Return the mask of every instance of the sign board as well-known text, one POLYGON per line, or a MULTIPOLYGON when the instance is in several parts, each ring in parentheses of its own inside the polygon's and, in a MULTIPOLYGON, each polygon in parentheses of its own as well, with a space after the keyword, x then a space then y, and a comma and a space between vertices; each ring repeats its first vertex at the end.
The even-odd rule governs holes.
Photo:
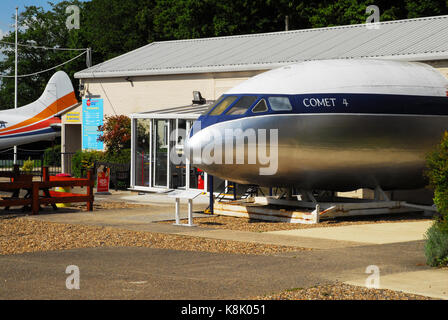
POLYGON ((172 198, 187 199, 193 199, 203 193, 203 191, 191 190, 177 190, 167 193, 167 196, 172 198))
POLYGON ((98 139, 102 133, 98 129, 99 126, 103 125, 103 99, 83 99, 82 102, 82 149, 97 150, 103 150, 103 142, 98 141, 98 139))
POLYGON ((105 168, 104 166, 100 166, 98 169, 97 174, 97 193, 109 193, 110 175, 110 168, 105 168))
POLYGON ((80 112, 67 112, 66 115, 65 122, 70 123, 80 123, 81 119, 80 112))

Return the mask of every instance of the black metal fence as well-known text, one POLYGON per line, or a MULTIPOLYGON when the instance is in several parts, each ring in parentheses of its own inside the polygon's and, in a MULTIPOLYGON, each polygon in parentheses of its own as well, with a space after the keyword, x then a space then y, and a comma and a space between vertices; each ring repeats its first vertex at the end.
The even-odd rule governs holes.
POLYGON ((74 153, 68 153, 54 152, 50 153, 43 150, 26 150, 18 148, 16 154, 12 147, 11 149, 0 151, 0 171, 12 171, 14 163, 19 165, 22 171, 27 171, 36 176, 42 176, 42 168, 46 165, 49 169, 49 174, 54 175, 60 173, 71 173, 72 169, 72 160, 74 153))

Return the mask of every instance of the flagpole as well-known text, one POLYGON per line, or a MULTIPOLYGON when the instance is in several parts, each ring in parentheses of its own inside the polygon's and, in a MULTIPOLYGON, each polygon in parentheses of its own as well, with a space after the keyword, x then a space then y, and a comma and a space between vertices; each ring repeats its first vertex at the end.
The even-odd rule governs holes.
MULTIPOLYGON (((16 7, 15 27, 15 85, 14 104, 14 108, 17 109, 17 105, 18 101, 17 96, 17 86, 18 80, 17 82, 18 68, 18 7, 16 7)), ((14 149, 14 164, 18 163, 17 162, 17 147, 15 144, 14 149)))

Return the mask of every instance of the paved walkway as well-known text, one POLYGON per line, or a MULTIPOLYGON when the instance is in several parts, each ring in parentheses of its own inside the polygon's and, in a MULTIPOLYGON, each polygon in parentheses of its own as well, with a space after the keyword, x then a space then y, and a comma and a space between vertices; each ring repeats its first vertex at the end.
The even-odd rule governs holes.
MULTIPOLYGON (((380 288, 406 292, 430 297, 440 299, 448 300, 448 270, 429 269, 420 271, 398 273, 380 276, 380 288)), ((365 277, 356 280, 348 281, 345 283, 361 286, 365 286, 365 277)))
POLYGON ((284 235, 322 239, 326 239, 338 241, 347 241, 376 244, 381 244, 422 240, 424 239, 424 235, 432 223, 432 221, 420 221, 416 222, 381 223, 332 227, 290 230, 269 232, 271 234, 284 235))
MULTIPOLYGON (((174 219, 174 204, 164 200, 159 200, 148 208, 102 210, 94 212, 74 212, 45 214, 28 218, 55 222, 115 227, 132 230, 185 235, 208 238, 312 248, 316 250, 291 252, 268 257, 150 249, 146 248, 100 248, 38 253, 0 257, 0 279, 6 278, 8 293, 15 292, 11 297, 22 298, 36 297, 47 298, 61 297, 70 298, 124 298, 179 299, 245 298, 255 295, 272 293, 290 288, 304 287, 335 280, 363 286, 368 275, 365 271, 368 265, 377 265, 381 272, 381 287, 438 298, 448 299, 448 270, 433 269, 426 266, 423 250, 423 235, 431 221, 368 224, 258 233, 206 228, 173 226, 154 222, 174 219), (60 271, 64 264, 78 264, 90 268, 83 273, 89 281, 84 283, 88 291, 68 293, 60 284, 49 291, 39 291, 39 286, 47 287, 47 283, 56 272, 60 281, 64 281, 66 275, 60 271), (31 288, 24 282, 37 267, 38 275, 31 283, 31 288)), ((182 205, 182 210, 186 213, 186 206, 182 205)), ((5 297, 0 290, 0 299, 5 297)), ((142 196, 135 196, 140 202, 142 196)), ((197 212, 196 217, 203 216, 197 212)))
POLYGON ((263 256, 184 251, 161 249, 128 247, 124 248, 91 248, 31 253, 16 255, 0 256, 0 299, 244 299, 260 295, 270 294, 293 288, 303 288, 327 283, 331 281, 348 281, 354 278, 366 277, 364 271, 367 265, 373 263, 377 264, 385 276, 394 274, 405 268, 412 271, 426 270, 429 268, 417 265, 422 261, 421 244, 412 242, 398 246, 394 245, 342 248, 331 250, 299 251, 289 255, 279 256, 263 256), (69 265, 78 266, 80 273, 80 290, 67 290, 65 285, 68 275, 64 272, 69 265), (397 250, 408 253, 404 255, 396 255, 397 250), (375 257, 369 257, 370 251, 375 257))

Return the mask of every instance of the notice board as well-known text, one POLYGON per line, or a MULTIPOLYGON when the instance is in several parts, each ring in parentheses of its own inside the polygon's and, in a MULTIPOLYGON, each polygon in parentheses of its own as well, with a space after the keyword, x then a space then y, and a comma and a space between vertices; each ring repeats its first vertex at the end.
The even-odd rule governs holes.
POLYGON ((102 133, 98 129, 99 126, 103 125, 103 99, 82 99, 82 149, 97 150, 103 150, 103 142, 98 141, 98 139, 102 133))

